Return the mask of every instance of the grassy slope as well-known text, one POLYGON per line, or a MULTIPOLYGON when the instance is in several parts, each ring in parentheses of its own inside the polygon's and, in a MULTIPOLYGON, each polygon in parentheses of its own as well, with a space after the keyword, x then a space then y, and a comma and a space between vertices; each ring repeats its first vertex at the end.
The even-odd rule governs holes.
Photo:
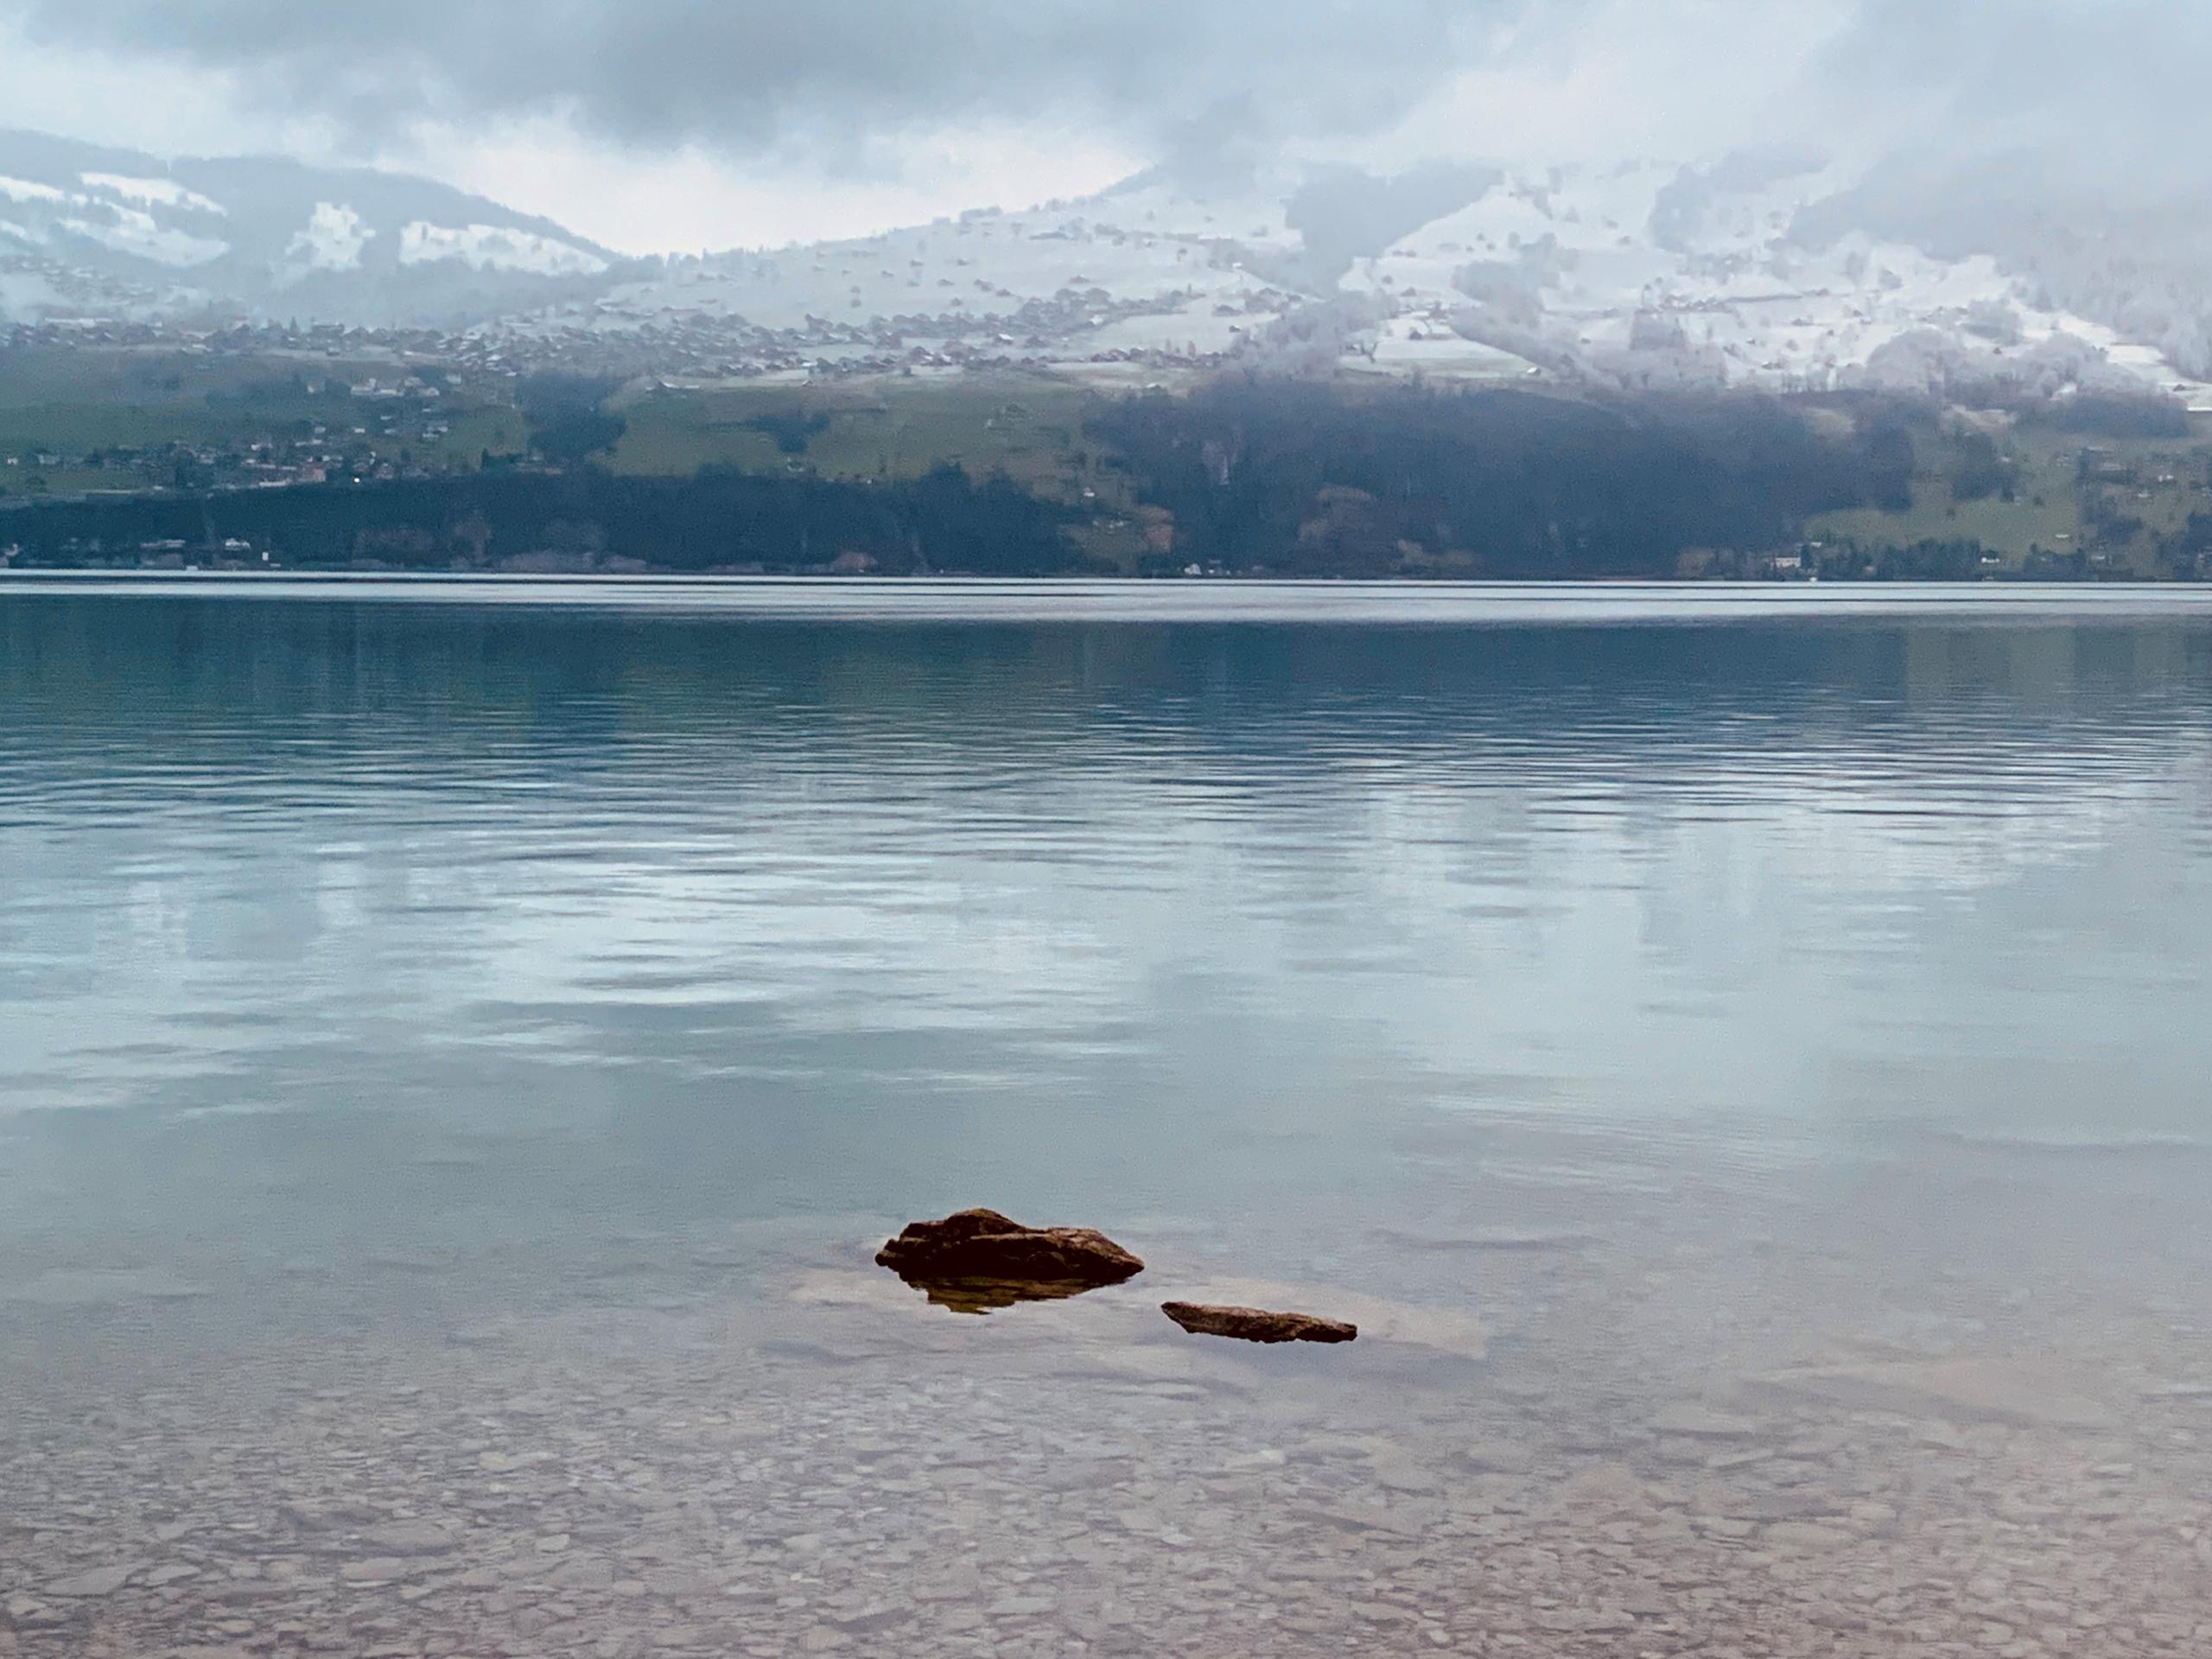
POLYGON ((2016 466, 2015 499, 1955 502, 1948 477, 1926 470, 1916 480, 1912 508, 1903 512, 1862 510, 1824 515, 1808 523, 1808 534, 1815 539, 1850 539, 1869 548, 1910 545, 1921 541, 1977 540, 2015 567, 2035 548, 2065 555, 2084 546, 2084 506, 2091 493, 2102 496, 2123 514, 2144 520, 2145 531, 2125 547, 2110 550, 2113 565, 2151 572, 2157 537, 2182 529, 2191 512, 2212 511, 2212 494, 2204 488, 2208 462, 2212 462, 2212 423, 2198 423, 2187 438, 2143 440, 2090 438, 2045 430, 2008 433, 1999 446, 2016 466), (2133 484, 2080 484, 2078 459, 2086 447, 2096 447, 2138 474, 2133 484), (2157 481, 2164 474, 2175 475, 2171 485, 2157 481))
POLYGON ((911 478, 950 461, 980 476, 1001 471, 1041 494, 1072 502, 1088 487, 1104 499, 1119 480, 1097 467, 1081 435, 1084 390, 1047 377, 1010 375, 950 380, 887 380, 860 387, 745 386, 647 393, 619 406, 629 429, 613 454, 617 472, 684 475, 706 464, 730 465, 747 471, 808 470, 831 478, 911 478), (768 435, 744 424, 758 416, 827 416, 828 428, 809 437, 801 454, 785 454, 768 435))
POLYGON ((1041 497, 1091 511, 1097 520, 1072 532, 1090 556, 1131 569, 1141 549, 1141 535, 1122 515, 1135 505, 1125 477, 1103 467, 1081 432, 1085 390, 1046 376, 1009 374, 959 379, 899 378, 857 387, 747 386, 651 392, 619 404, 628 428, 611 458, 613 470, 637 475, 686 475, 706 465, 729 466, 748 473, 810 473, 833 479, 912 479, 943 463, 957 464, 978 478, 1001 472, 1041 497), (745 423, 761 416, 827 416, 828 425, 808 436, 798 453, 786 453, 772 436, 745 423))
MULTIPOLYGON (((73 453, 109 447, 145 448, 167 443, 217 448, 308 431, 319 423, 343 438, 357 425, 374 429, 371 404, 270 391, 270 384, 303 372, 317 381, 327 374, 349 381, 391 377, 398 365, 388 359, 338 361, 317 356, 246 358, 166 351, 16 352, 0 362, 0 457, 16 455, 18 467, 0 469, 0 486, 20 494, 36 473, 29 460, 39 449, 73 453)), ((409 444, 457 467, 473 467, 484 449, 509 454, 523 447, 521 417, 510 409, 460 405, 443 411, 453 429, 446 439, 409 444)), ((56 468, 43 475, 51 492, 124 486, 121 475, 56 468)))

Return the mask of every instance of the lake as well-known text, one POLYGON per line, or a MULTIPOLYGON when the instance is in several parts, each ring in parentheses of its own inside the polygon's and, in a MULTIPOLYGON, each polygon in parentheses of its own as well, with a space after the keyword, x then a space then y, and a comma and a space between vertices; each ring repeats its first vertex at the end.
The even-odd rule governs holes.
POLYGON ((0 576, 0 1653, 656 1654, 2161 1654, 2201 1651, 2212 1620, 2212 596, 2182 590, 70 579, 0 576), (933 1306, 870 1259, 903 1222, 973 1205, 1107 1230, 1149 1264, 1126 1286, 976 1317, 933 1306), (1183 1335, 1158 1312, 1164 1299, 1251 1301, 1357 1320, 1351 1347, 1264 1349, 1183 1335))

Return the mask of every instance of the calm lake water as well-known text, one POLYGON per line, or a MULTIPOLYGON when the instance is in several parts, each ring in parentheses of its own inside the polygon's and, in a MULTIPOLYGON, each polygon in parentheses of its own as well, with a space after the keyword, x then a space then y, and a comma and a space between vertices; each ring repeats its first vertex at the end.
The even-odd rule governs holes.
POLYGON ((2199 1652, 2212 1622, 2212 597, 2182 593, 495 583, 204 584, 0 578, 0 1654, 213 1649, 414 1653, 921 1652, 2199 1652), (976 1204, 1109 1230, 1151 1264, 1129 1287, 977 1320, 930 1307, 868 1259, 903 1220, 976 1204), (1156 1303, 1208 1293, 1359 1319, 1353 1348, 1262 1351, 1181 1336, 1156 1303))

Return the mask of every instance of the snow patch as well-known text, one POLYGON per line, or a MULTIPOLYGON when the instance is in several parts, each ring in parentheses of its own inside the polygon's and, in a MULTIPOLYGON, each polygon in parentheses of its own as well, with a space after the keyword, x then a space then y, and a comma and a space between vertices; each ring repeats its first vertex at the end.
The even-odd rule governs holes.
POLYGON ((223 241, 199 237, 159 224, 151 215, 137 209, 109 207, 105 204, 86 204, 107 208, 108 219, 71 218, 59 221, 61 227, 125 255, 179 268, 204 264, 227 254, 230 246, 223 241))
POLYGON ((476 270, 518 270, 549 276, 599 275, 608 270, 607 262, 581 248, 536 233, 479 224, 461 227, 442 226, 416 220, 401 229, 400 263, 410 265, 457 258, 476 270))
POLYGON ((296 276, 318 270, 340 270, 359 267, 363 250, 376 233, 356 210, 346 205, 318 200, 305 228, 295 234, 287 245, 284 257, 290 274, 296 276))
POLYGON ((88 172, 79 175, 85 187, 145 206, 184 209, 227 217, 227 209, 209 198, 188 189, 172 180, 88 172))
POLYGON ((0 175, 0 194, 16 201, 31 202, 62 203, 73 200, 68 194, 52 186, 0 175))

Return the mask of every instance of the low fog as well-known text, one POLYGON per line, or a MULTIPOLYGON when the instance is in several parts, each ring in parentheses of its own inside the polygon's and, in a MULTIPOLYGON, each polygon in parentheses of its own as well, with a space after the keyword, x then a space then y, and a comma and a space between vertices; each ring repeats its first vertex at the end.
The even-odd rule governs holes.
POLYGON ((2197 90, 2212 51, 2212 13, 2179 0, 1815 0, 1777 9, 1728 0, 1369 0, 1363 4, 1219 0, 1201 8, 1134 0, 1083 5, 949 0, 926 7, 855 0, 791 7, 671 0, 491 0, 461 7, 406 0, 376 8, 298 8, 227 0, 181 8, 141 0, 27 0, 0 24, 0 84, 18 123, 173 153, 286 149, 321 162, 397 162, 472 186, 533 180, 528 208, 566 217, 632 177, 658 219, 639 235, 666 248, 700 245, 684 215, 721 192, 791 184, 848 194, 863 218, 929 205, 942 210, 1097 188, 1111 174, 1197 154, 1321 156, 1392 173, 1427 162, 1547 163, 1645 156, 1710 161, 1745 145, 1814 144, 1872 166, 1918 210, 1949 188, 2144 210, 2201 190, 2196 162, 2212 124, 2197 90), (931 201, 933 182, 965 198, 931 201))

